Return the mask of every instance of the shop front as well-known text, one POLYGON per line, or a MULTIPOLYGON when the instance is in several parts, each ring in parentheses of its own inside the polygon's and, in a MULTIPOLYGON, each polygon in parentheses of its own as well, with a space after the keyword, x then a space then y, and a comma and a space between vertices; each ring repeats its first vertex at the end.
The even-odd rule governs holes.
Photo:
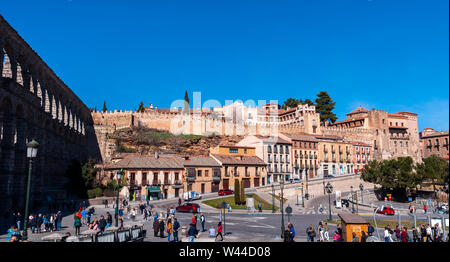
POLYGON ((147 200, 158 200, 162 198, 162 192, 160 187, 156 186, 151 186, 147 187, 147 200))

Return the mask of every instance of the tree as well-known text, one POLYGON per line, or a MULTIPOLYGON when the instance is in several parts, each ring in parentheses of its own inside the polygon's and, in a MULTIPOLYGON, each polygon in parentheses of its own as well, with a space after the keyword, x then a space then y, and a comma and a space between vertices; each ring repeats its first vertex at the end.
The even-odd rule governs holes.
POLYGON ((245 183, 241 183, 240 198, 240 202, 241 204, 245 204, 246 203, 245 188, 245 183))
POLYGON ((107 111, 106 102, 105 100, 104 103, 103 107, 102 112, 106 112, 107 111))
POLYGON ((97 172, 99 171, 99 168, 96 168, 95 166, 97 162, 95 160, 91 159, 83 165, 81 171, 81 176, 84 183, 84 185, 86 189, 90 189, 94 187, 96 183, 96 180, 95 180, 97 172))
POLYGON ((189 99, 187 89, 185 92, 185 99, 184 97, 185 103, 186 101, 188 105, 189 103, 189 99))
POLYGON ((374 160, 364 167, 361 177, 364 181, 380 185, 384 189, 393 189, 394 193, 402 197, 406 196, 407 191, 411 189, 415 189, 422 179, 414 171, 413 161, 411 157, 400 157, 396 159, 386 160, 381 162, 374 160))
POLYGON ((304 99, 306 100, 302 101, 302 104, 308 104, 309 106, 314 105, 314 102, 309 99, 304 99))
POLYGON ((145 112, 144 106, 143 105, 143 101, 141 101, 137 110, 135 111, 138 112, 145 112))
POLYGON ((418 175, 421 179, 421 184, 423 184, 431 182, 433 186, 433 190, 436 191, 436 184, 443 185, 448 180, 449 176, 449 166, 446 160, 436 155, 432 155, 432 156, 425 158, 422 163, 417 163, 415 167, 418 175))
POLYGON ((234 193, 235 203, 236 205, 240 205, 241 204, 240 201, 240 196, 241 198, 240 191, 240 184, 238 179, 235 179, 234 187, 235 191, 234 193))
POLYGON ((334 109, 335 104, 332 100, 328 93, 326 91, 322 91, 316 96, 319 97, 315 100, 316 104, 316 110, 320 115, 320 120, 323 124, 327 121, 334 123, 337 119, 336 115, 331 111, 334 109))
POLYGON ((282 106, 282 109, 287 109, 288 107, 292 108, 297 107, 300 102, 298 99, 293 98, 289 98, 285 101, 284 102, 282 106))

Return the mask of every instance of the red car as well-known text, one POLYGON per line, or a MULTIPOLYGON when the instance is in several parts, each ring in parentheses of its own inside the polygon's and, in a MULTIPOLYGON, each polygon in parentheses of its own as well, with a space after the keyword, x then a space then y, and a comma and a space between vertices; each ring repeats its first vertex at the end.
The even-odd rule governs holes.
POLYGON ((200 206, 198 204, 192 203, 186 203, 177 207, 176 206, 176 211, 179 212, 185 212, 194 213, 198 213, 200 209, 200 206))
POLYGON ((381 210, 379 207, 377 211, 375 208, 376 212, 376 213, 380 214, 389 215, 395 215, 395 212, 393 208, 391 207, 381 207, 381 210))
POLYGON ((219 190, 218 195, 221 196, 226 195, 230 195, 234 193, 234 191, 229 189, 221 189, 223 190, 219 190))

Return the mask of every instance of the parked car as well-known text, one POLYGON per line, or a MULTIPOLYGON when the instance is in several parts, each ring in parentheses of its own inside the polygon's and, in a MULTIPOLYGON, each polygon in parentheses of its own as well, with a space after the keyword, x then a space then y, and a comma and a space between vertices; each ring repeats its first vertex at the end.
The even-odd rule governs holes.
POLYGON ((447 214, 449 213, 448 206, 449 205, 443 205, 441 206, 436 208, 436 213, 439 214, 447 214))
POLYGON ((389 215, 395 215, 395 212, 393 208, 391 207, 381 206, 383 207, 374 210, 374 211, 376 210, 376 213, 380 214, 389 215))
POLYGON ((201 194, 198 194, 200 193, 193 191, 189 191, 191 192, 184 192, 183 194, 183 198, 185 201, 189 201, 201 199, 202 198, 201 194))
POLYGON ((234 191, 229 189, 222 189, 218 191, 218 194, 219 196, 228 195, 234 194, 234 191))
MULTIPOLYGON (((341 204, 342 206, 346 206, 348 208, 350 204, 348 200, 346 199, 341 199, 341 204)), ((336 201, 335 199, 334 204, 336 207, 336 201)))
POLYGON ((200 206, 198 204, 192 203, 186 203, 181 205, 177 207, 176 206, 176 211, 179 212, 183 212, 196 213, 200 212, 200 206))
POLYGON ((291 183, 300 183, 301 181, 301 179, 297 178, 293 178, 295 179, 291 179, 290 182, 291 183))

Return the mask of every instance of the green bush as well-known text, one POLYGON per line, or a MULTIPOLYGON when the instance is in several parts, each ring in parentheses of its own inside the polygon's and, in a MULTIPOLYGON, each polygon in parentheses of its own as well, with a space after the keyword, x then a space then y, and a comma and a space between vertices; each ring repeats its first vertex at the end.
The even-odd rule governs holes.
POLYGON ((240 193, 240 184, 238 179, 235 179, 234 187, 235 193, 234 191, 235 204, 240 205, 241 196, 240 193))
POLYGON ((91 198, 99 197, 103 196, 103 190, 100 188, 98 187, 87 191, 88 197, 88 198, 92 199, 91 198))

